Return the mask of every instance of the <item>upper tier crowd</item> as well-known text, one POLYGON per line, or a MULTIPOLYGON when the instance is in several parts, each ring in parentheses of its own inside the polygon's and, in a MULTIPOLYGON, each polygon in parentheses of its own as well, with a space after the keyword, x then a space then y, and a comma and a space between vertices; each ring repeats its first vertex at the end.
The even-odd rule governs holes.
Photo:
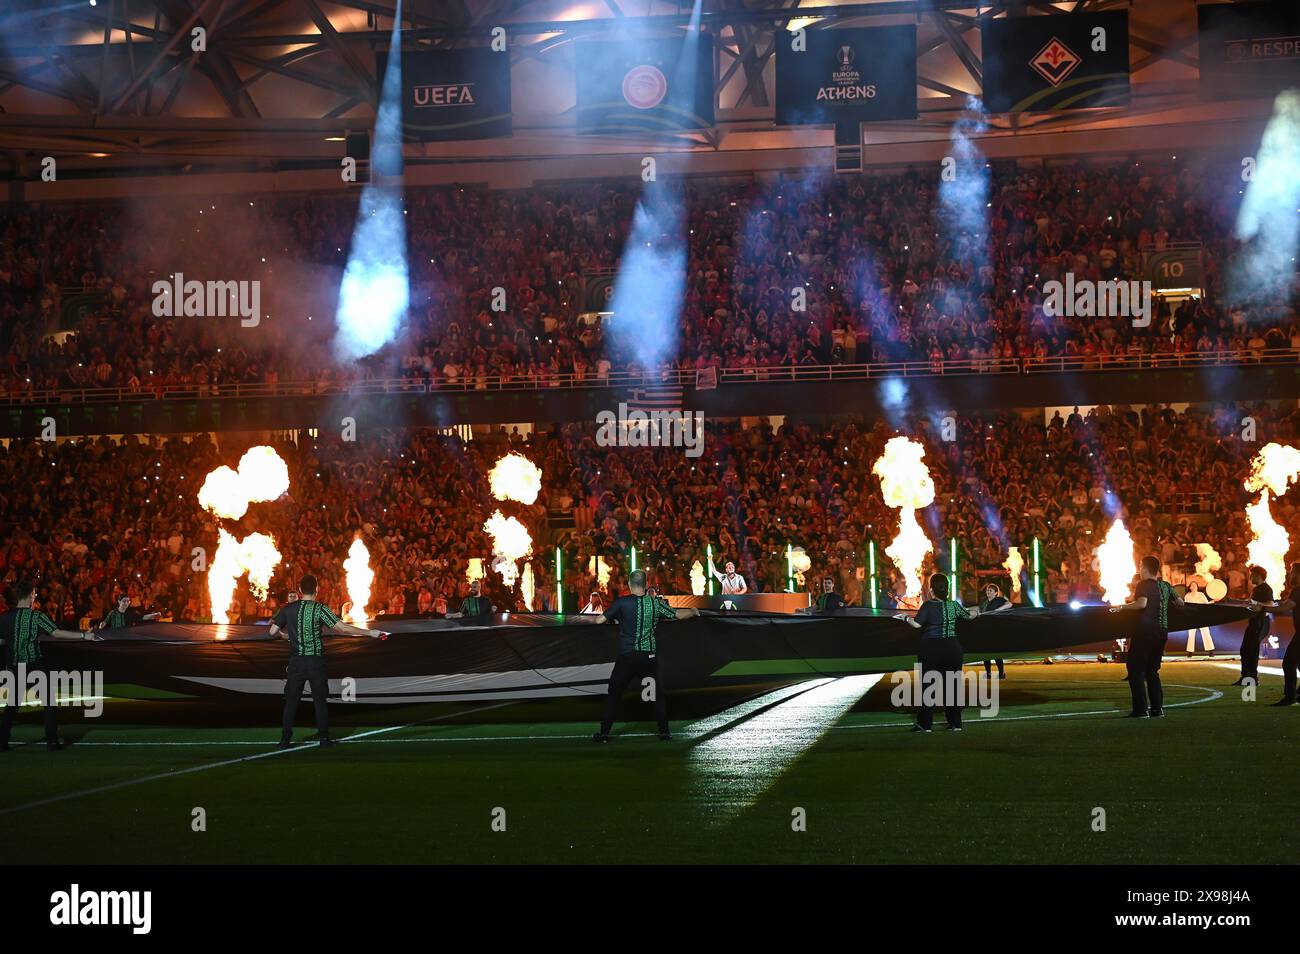
MULTIPOLYGON (((1240 169, 1164 156, 1096 166, 991 167, 985 225, 974 235, 947 226, 935 170, 853 176, 809 175, 721 180, 692 179, 681 185, 681 237, 687 244, 686 284, 671 365, 681 368, 745 368, 911 360, 932 362, 1077 356, 1102 362, 1114 355, 1293 349, 1300 352, 1294 281, 1227 297, 1225 290, 1243 252, 1232 230, 1241 197, 1240 169), (1204 246, 1204 297, 1182 305, 1171 323, 1168 306, 1158 303, 1151 325, 1137 329, 1129 319, 1050 316, 1042 308, 1043 285, 1071 271, 1078 279, 1142 278, 1144 253, 1188 241, 1204 246), (806 290, 807 309, 792 308, 796 287, 806 290)), ((409 190, 405 216, 412 294, 409 314, 396 341, 365 361, 339 364, 329 348, 333 309, 357 213, 356 195, 284 195, 144 200, 96 205, 9 205, 0 211, 0 391, 20 400, 29 392, 104 387, 203 394, 215 384, 307 382, 326 388, 359 378, 404 378, 435 386, 509 376, 545 384, 562 375, 604 375, 615 369, 650 372, 592 311, 588 279, 618 267, 641 191, 639 181, 501 191, 451 187, 409 190), (153 285, 180 272, 186 279, 261 282, 261 313, 253 328, 236 318, 156 317, 153 285), (503 310, 493 310, 494 289, 504 290, 503 310)))
MULTIPOLYGON (((786 589, 786 545, 802 547, 811 562, 802 585, 811 588, 829 575, 851 603, 867 600, 867 545, 876 544, 882 602, 899 591, 899 575, 882 553, 897 530, 897 513, 884 506, 872 465, 896 430, 885 424, 788 422, 709 423, 704 455, 696 460, 663 448, 601 448, 590 424, 466 441, 425 429, 389 432, 349 442, 299 434, 275 443, 290 468, 290 490, 280 500, 252 505, 243 520, 224 524, 239 537, 257 530, 272 534, 283 557, 265 601, 238 587, 235 613, 249 620, 270 614, 304 572, 322 579, 322 599, 337 606, 347 598, 341 564, 358 533, 367 544, 376 574, 370 613, 433 614, 459 608, 471 559, 492 560, 483 521, 499 507, 519 517, 533 534, 537 611, 556 608, 552 546, 564 549, 565 610, 575 611, 597 590, 606 601, 624 586, 632 546, 663 592, 691 592, 690 568, 711 544, 719 567, 730 559, 756 592, 786 589), (535 505, 498 504, 488 493, 486 473, 512 448, 533 460, 543 471, 543 493, 535 505), (597 556, 610 571, 604 585, 592 571, 597 556)), ((962 595, 973 601, 978 578, 1010 584, 1002 564, 1011 545, 1026 555, 1035 536, 1041 541, 1044 600, 1086 598, 1098 589, 1094 550, 1116 517, 1124 518, 1139 554, 1156 553, 1180 575, 1192 571, 1198 542, 1215 547, 1232 597, 1246 596, 1245 478, 1251 458, 1267 440, 1300 441, 1300 414, 1293 405, 1101 408, 1082 414, 1032 412, 961 416, 952 441, 931 421, 899 422, 899 430, 922 440, 936 488, 935 502, 917 513, 943 569, 950 537, 960 542, 962 595)), ((191 438, 11 442, 0 453, 0 583, 36 579, 46 608, 71 625, 101 616, 121 592, 137 605, 189 620, 210 619, 204 564, 215 552, 218 524, 194 499, 206 473, 223 463, 234 466, 245 448, 230 436, 191 438)), ((1286 496, 1273 501, 1274 518, 1297 540, 1300 512, 1286 496)), ((522 598, 489 572, 487 592, 502 607, 519 607, 522 598)))

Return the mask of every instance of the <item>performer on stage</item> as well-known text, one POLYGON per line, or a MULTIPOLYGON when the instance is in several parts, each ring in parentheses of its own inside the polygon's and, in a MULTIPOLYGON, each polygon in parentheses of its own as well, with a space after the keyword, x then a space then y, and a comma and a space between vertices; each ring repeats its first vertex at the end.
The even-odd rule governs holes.
POLYGON ((1130 718, 1163 717, 1163 691, 1159 671, 1168 635, 1168 610, 1171 603, 1180 606, 1185 604, 1173 588, 1161 578, 1161 562, 1156 556, 1146 556, 1141 560, 1140 579, 1134 591, 1134 599, 1126 604, 1111 607, 1109 612, 1137 611, 1139 615, 1129 646, 1127 668, 1132 700, 1130 718))
MULTIPOLYGON (((1196 637, 1199 631, 1206 651, 1212 655, 1215 650, 1213 639, 1209 628, 1201 627, 1201 628, 1188 630, 1188 635, 1186 651, 1188 655, 1194 654, 1195 650, 1196 637)), ((1198 604, 1204 605, 1209 603, 1209 598, 1200 588, 1198 582, 1192 581, 1188 583, 1188 590, 1183 598, 1185 603, 1198 604)))
POLYGON ((49 751, 61 750, 62 746, 57 734, 57 699, 53 694, 48 669, 43 658, 40 645, 43 640, 97 640, 92 632, 83 633, 58 628, 50 617, 34 609, 36 591, 33 582, 21 581, 14 585, 15 607, 0 615, 0 639, 4 646, 4 667, 12 676, 12 684, 19 697, 9 699, 0 716, 0 752, 8 752, 11 729, 26 690, 27 680, 19 676, 21 667, 25 676, 37 671, 45 674, 45 696, 42 700, 46 746, 49 751))
POLYGON ((1252 587, 1250 601, 1255 604, 1259 604, 1259 611, 1249 619, 1243 635, 1240 654, 1241 660, 1241 674, 1233 686, 1242 686, 1248 678, 1258 685, 1258 663, 1262 641, 1268 636, 1272 619, 1264 607, 1273 604, 1275 596, 1267 580, 1266 572, 1262 567, 1252 566, 1249 570, 1249 576, 1252 587))
POLYGON ((747 586, 743 576, 737 573, 734 562, 729 561, 725 563, 724 572, 720 574, 710 557, 709 562, 709 573, 720 582, 722 595, 743 594, 747 592, 747 586))
POLYGON ((98 624, 97 629, 106 629, 125 628, 138 625, 143 622, 154 620, 160 617, 161 613, 156 612, 143 615, 136 610, 130 608, 130 595, 123 594, 117 600, 116 607, 108 612, 98 624))
MULTIPOLYGON (((1012 604, 1001 593, 1000 588, 997 584, 989 583, 984 587, 985 601, 981 607, 981 612, 987 613, 1001 611, 1011 608, 1012 604)), ((985 659, 984 666, 987 677, 991 678, 992 668, 992 662, 996 662, 1000 679, 1005 679, 1005 668, 1003 659, 999 658, 992 661, 985 659)))
POLYGON ((846 605, 844 598, 835 591, 833 578, 827 577, 822 580, 822 592, 818 594, 815 604, 798 611, 805 614, 833 612, 842 608, 846 605))
POLYGON ((496 611, 496 607, 487 598, 482 595, 482 580, 476 579, 470 583, 470 595, 463 600, 458 611, 454 613, 447 614, 446 619, 455 619, 469 617, 484 616, 496 611))
POLYGON ((327 702, 328 684, 324 656, 323 632, 329 628, 352 635, 379 638, 387 637, 385 632, 357 627, 343 622, 327 607, 316 600, 318 585, 316 577, 309 574, 299 580, 300 599, 283 606, 273 618, 269 631, 274 638, 283 633, 290 644, 280 749, 288 749, 292 739, 294 719, 304 685, 310 685, 317 724, 319 745, 325 747, 335 744, 329 737, 327 702))
POLYGON ((604 612, 604 608, 603 599, 599 591, 591 591, 588 602, 580 611, 581 614, 600 614, 604 612))
POLYGON ((963 662, 963 650, 955 632, 957 619, 972 619, 981 615, 980 609, 964 607, 960 602, 949 600, 949 581, 946 575, 937 572, 930 577, 928 587, 931 598, 922 603, 914 618, 901 613, 896 617, 921 632, 918 660, 921 667, 921 685, 918 689, 922 702, 912 732, 932 732, 933 705, 927 704, 925 685, 937 678, 941 689, 941 696, 949 731, 961 731, 961 708, 956 686, 949 684, 960 678, 963 662))
POLYGON ((700 614, 699 608, 672 609, 664 599, 647 592, 647 578, 644 570, 634 570, 629 576, 630 594, 616 598, 607 612, 597 617, 596 623, 616 622, 619 626, 619 652, 610 677, 600 728, 593 736, 593 743, 607 743, 622 694, 632 679, 653 680, 653 703, 660 740, 671 741, 667 709, 666 689, 661 679, 656 632, 660 620, 692 618, 700 614))

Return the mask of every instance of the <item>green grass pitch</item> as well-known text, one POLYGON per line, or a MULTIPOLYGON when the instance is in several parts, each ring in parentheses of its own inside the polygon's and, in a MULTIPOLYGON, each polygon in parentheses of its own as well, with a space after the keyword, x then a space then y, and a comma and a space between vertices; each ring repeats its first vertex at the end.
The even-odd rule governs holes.
MULTIPOLYGON (((860 698, 841 682, 691 693, 673 697, 675 741, 660 742, 647 721, 620 724, 608 746, 589 742, 600 700, 355 709, 332 705, 336 737, 353 739, 326 751, 313 746, 274 755, 276 706, 201 713, 194 703, 163 699, 111 701, 97 720, 64 719, 65 751, 45 753, 34 712, 25 713, 15 733, 16 750, 1 757, 0 822, 8 859, 31 863, 707 863, 716 862, 993 863, 1226 863, 1295 861, 1288 836, 1299 798, 1300 708, 1269 708, 1281 691, 1277 663, 1266 663, 1258 702, 1243 702, 1232 663, 1170 661, 1163 670, 1169 708, 1163 720, 1128 720, 1122 666, 1097 664, 1009 665, 996 719, 967 710, 965 731, 912 734, 910 713, 892 708, 887 675, 860 698), (206 831, 193 831, 194 809, 205 813, 206 831), (1105 810, 1105 831, 1094 831, 1095 808, 1105 810)), ((297 740, 313 739, 304 704, 297 740)), ((648 712, 628 698, 625 715, 645 720, 648 712)))

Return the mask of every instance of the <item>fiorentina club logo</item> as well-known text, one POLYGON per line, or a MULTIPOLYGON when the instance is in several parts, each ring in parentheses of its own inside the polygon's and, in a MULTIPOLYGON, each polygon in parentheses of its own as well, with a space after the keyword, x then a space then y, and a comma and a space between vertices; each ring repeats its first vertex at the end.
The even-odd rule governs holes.
POLYGON ((639 109, 650 109, 656 107, 663 101, 668 89, 667 79, 659 69, 650 65, 638 65, 629 70, 625 75, 622 85, 623 96, 629 105, 639 109))
POLYGON ((1065 80, 1083 61, 1058 39, 1054 38, 1030 61, 1030 66, 1046 79, 1051 85, 1056 86, 1065 80))

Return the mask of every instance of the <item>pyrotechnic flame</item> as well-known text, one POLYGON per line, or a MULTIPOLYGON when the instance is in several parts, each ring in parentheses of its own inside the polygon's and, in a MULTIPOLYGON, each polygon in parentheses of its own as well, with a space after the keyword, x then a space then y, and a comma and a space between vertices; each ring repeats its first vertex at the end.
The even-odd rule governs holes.
POLYGON ((1131 591, 1132 581, 1137 572, 1134 546, 1131 536, 1121 519, 1115 519, 1103 542, 1096 550, 1099 567, 1099 580, 1103 593, 1103 599, 1107 604, 1116 605, 1127 601, 1131 591))
POLYGON ((924 561, 933 551, 933 545, 921 528, 915 517, 915 511, 905 507, 900 513, 900 527, 899 532, 885 552, 902 573, 905 586, 904 596, 909 600, 917 600, 922 592, 921 572, 924 561))
POLYGON ((361 537, 357 536, 351 545, 343 565, 346 577, 346 585, 351 607, 344 621, 363 627, 369 620, 366 610, 371 596, 371 589, 375 573, 369 564, 370 554, 361 537))
POLYGON ((237 578, 247 572, 250 589, 260 601, 266 598, 271 576, 281 557, 271 536, 253 532, 240 541, 223 528, 219 528, 219 545, 208 570, 208 587, 214 623, 229 624, 229 609, 237 578))
POLYGON ((488 477, 491 493, 496 500, 510 500, 529 505, 535 503, 541 488, 541 470, 521 454, 511 453, 500 459, 489 472, 488 477))
POLYGON ((610 569, 603 557, 593 556, 588 560, 588 573, 596 577, 598 585, 601 589, 607 588, 610 577, 610 569))
POLYGON ((1251 564, 1261 567, 1265 571, 1267 582, 1276 594, 1283 592, 1286 579, 1285 562, 1290 546, 1289 536, 1286 530, 1275 521, 1271 513, 1269 491, 1265 489, 1256 503, 1247 505, 1245 511, 1253 537, 1248 544, 1248 557, 1251 564))
POLYGON ((1272 442, 1264 446, 1251 462, 1251 471, 1245 481, 1245 489, 1251 492, 1258 492, 1266 488, 1276 496, 1285 494, 1289 486, 1300 478, 1300 449, 1272 442))
POLYGON ((198 501, 201 506, 220 517, 228 519, 239 519, 245 514, 250 503, 275 500, 288 490, 289 479, 287 466, 274 449, 263 444, 249 449, 242 457, 237 471, 223 465, 208 474, 198 494, 198 501))
POLYGON ((1195 568, 1195 573, 1207 584, 1214 579, 1214 572, 1221 568, 1222 562, 1220 554, 1208 543, 1197 543, 1196 547, 1198 558, 1195 568))
POLYGON ((466 583, 472 583, 476 580, 483 580, 486 576, 486 572, 484 568, 484 561, 480 558, 469 558, 466 573, 466 583))
POLYGON ((922 530, 915 517, 916 509, 930 505, 935 497, 934 485, 924 460, 924 446, 899 435, 888 442, 881 457, 874 464, 872 470, 880 479, 885 505, 899 509, 900 530, 885 552, 901 571, 905 584, 905 597, 914 598, 922 594, 921 571, 925 558, 933 552, 933 546, 922 530))
POLYGON ((794 547, 790 554, 790 567, 797 583, 801 588, 805 583, 805 574, 811 568, 812 562, 803 547, 794 547))
POLYGON ((1009 548, 1008 555, 1002 566, 1008 571, 1011 581, 1010 599, 1014 603, 1021 594, 1021 575, 1024 565, 1024 560, 1017 545, 1009 548))
POLYGON ((519 574, 518 561, 532 553, 532 540, 527 528, 514 516, 506 517, 497 509, 486 522, 483 528, 492 540, 493 548, 492 569, 498 573, 507 587, 513 588, 519 574))
POLYGON ((1250 562, 1264 569, 1268 584, 1277 592, 1281 592, 1285 584, 1285 562, 1290 546, 1289 536, 1286 530, 1273 519, 1270 504, 1270 491, 1275 497, 1285 494, 1290 485, 1300 479, 1300 449, 1274 442, 1264 446, 1251 462, 1251 471, 1244 483, 1245 490, 1261 494, 1257 502, 1244 508, 1253 536, 1247 547, 1250 562))
POLYGON ((533 611, 535 596, 535 578, 532 563, 529 562, 524 564, 520 585, 522 597, 526 610, 533 611))
POLYGON ((692 564, 690 571, 690 582, 692 594, 696 596, 701 596, 705 595, 706 580, 703 567, 701 561, 695 560, 692 564))

